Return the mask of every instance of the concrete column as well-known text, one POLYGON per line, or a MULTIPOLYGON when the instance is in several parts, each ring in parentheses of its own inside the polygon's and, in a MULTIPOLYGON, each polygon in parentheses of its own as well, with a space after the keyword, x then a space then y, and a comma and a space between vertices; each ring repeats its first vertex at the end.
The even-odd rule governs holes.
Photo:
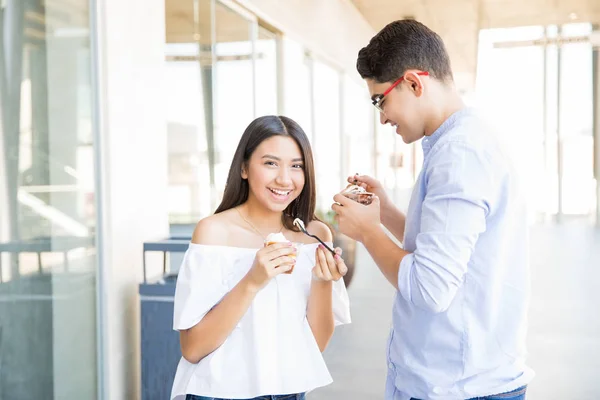
POLYGON ((593 93, 593 115, 594 159, 594 175, 596 182, 596 225, 600 228, 600 26, 595 24, 593 38, 598 38, 597 42, 594 40, 592 44, 594 45, 592 59, 593 93))
MULTIPOLYGON (((97 0, 92 14, 96 17, 95 26, 97 83, 100 127, 97 142, 100 158, 99 234, 102 239, 101 252, 100 297, 103 307, 100 323, 101 334, 105 339, 101 357, 104 392, 104 399, 126 400, 139 398, 140 371, 139 308, 138 284, 142 281, 142 242, 169 236, 167 195, 168 183, 166 108, 163 84, 165 65, 165 0, 97 0)), ((149 278, 162 270, 158 264, 156 271, 149 271, 149 278)))

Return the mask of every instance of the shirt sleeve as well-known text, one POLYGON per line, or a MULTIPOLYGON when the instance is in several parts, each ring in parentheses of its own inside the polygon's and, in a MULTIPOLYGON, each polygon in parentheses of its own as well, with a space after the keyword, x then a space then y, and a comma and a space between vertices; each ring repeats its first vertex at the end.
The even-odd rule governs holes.
POLYGON ((342 325, 351 323, 350 306, 349 302, 349 298, 345 284, 344 279, 340 279, 332 284, 332 305, 334 317, 334 326, 342 325))
POLYGON ((490 212, 499 183, 490 159, 482 151, 471 145, 461 142, 450 142, 444 144, 432 154, 424 175, 426 190, 421 212, 421 229, 416 238, 416 247, 414 252, 404 257, 400 265, 398 276, 398 284, 399 292, 405 300, 414 305, 434 313, 443 312, 448 309, 462 283, 479 236, 486 230, 486 219, 490 212))
MULTIPOLYGON (((351 323, 350 304, 348 293, 343 278, 342 278, 337 281, 334 281, 332 285, 332 305, 334 320, 334 326, 342 325, 351 323)), ((333 248, 333 243, 329 242, 327 244, 333 248)))
POLYGON ((222 261, 218 252, 212 251, 207 247, 191 243, 184 256, 179 272, 176 287, 174 302, 174 309, 173 330, 180 330, 188 329, 198 324, 213 307, 220 302, 228 290, 223 278, 222 261))

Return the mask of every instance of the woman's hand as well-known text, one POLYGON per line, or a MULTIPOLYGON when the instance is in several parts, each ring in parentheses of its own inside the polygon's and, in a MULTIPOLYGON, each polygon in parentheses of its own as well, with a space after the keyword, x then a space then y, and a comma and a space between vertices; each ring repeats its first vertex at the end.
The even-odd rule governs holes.
POLYGON ((288 271, 292 269, 296 262, 296 249, 291 242, 274 243, 261 249, 256 254, 253 265, 246 275, 247 281, 251 288, 257 292, 264 288, 273 277, 288 271))
POLYGON ((313 280, 320 281, 337 281, 345 275, 348 271, 348 269, 341 257, 342 251, 339 247, 335 249, 336 254, 334 257, 321 243, 317 248, 315 258, 316 264, 312 271, 313 275, 313 280))

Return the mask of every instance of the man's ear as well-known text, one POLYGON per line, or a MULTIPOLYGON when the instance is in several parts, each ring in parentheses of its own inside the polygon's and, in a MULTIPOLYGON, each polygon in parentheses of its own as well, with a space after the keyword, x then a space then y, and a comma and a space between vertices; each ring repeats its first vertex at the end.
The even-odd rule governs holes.
POLYGON ((405 74, 405 80, 409 83, 411 91, 418 97, 419 97, 423 94, 424 88, 423 81, 419 75, 416 72, 410 71, 405 74))

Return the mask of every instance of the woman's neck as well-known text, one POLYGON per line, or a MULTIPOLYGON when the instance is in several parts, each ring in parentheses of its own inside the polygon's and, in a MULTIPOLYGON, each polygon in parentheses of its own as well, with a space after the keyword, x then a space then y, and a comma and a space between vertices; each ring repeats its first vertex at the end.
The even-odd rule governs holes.
POLYGON ((271 233, 276 233, 283 230, 282 223, 282 212, 275 212, 267 209, 251 199, 249 199, 243 204, 237 207, 244 218, 256 229, 257 229, 265 236, 271 233))

